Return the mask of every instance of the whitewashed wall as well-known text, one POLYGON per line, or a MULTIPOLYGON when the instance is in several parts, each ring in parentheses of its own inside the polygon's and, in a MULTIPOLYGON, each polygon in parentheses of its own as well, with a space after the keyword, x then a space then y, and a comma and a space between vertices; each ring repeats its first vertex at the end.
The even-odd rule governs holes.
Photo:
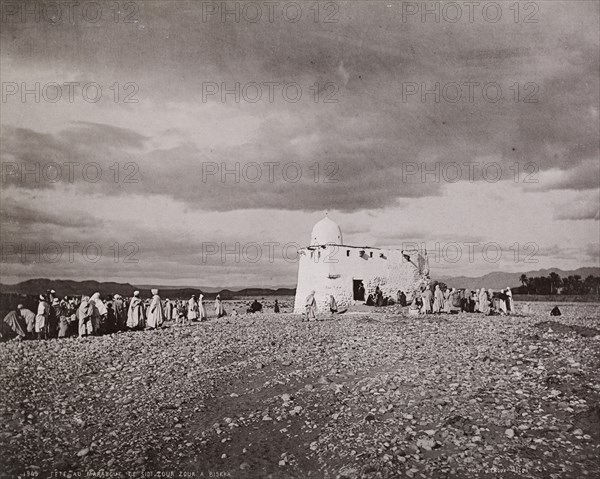
POLYGON ((353 279, 362 279, 366 290, 366 295, 379 286, 385 296, 390 296, 395 299, 398 290, 403 290, 409 298, 415 290, 429 282, 428 275, 420 275, 416 252, 410 257, 414 263, 406 261, 400 250, 382 250, 371 248, 363 248, 329 245, 312 250, 306 248, 301 251, 294 311, 299 314, 304 311, 305 299, 312 290, 316 291, 316 297, 318 312, 329 312, 328 305, 330 295, 334 296, 340 308, 354 304, 353 295, 353 279), (360 251, 365 251, 364 256, 360 257, 360 251), (346 255, 350 250, 350 256, 346 255))

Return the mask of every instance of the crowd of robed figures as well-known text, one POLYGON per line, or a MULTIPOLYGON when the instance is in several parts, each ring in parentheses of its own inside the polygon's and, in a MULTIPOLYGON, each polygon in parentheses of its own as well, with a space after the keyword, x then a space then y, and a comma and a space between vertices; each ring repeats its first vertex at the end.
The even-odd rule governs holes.
MULTIPOLYGON (((514 303, 512 293, 509 287, 494 293, 492 289, 481 288, 474 291, 466 289, 458 291, 454 288, 441 289, 438 283, 433 287, 424 287, 413 295, 413 299, 409 309, 409 314, 437 314, 446 313, 451 314, 459 311, 471 313, 482 313, 486 315, 492 315, 496 314, 503 315, 514 313, 514 303)), ((364 304, 368 306, 385 306, 397 304, 404 307, 408 305, 406 294, 400 290, 395 300, 384 295, 378 285, 373 292, 368 294, 364 304)), ((303 320, 312 321, 317 320, 317 304, 314 290, 309 293, 305 301, 305 311, 303 315, 303 320)), ((331 314, 341 314, 347 310, 339 311, 334 295, 330 295, 327 306, 331 314)), ((359 297, 364 298, 365 290, 361 283, 358 292, 359 297)))
POLYGON ((439 284, 436 284, 433 290, 429 287, 421 290, 420 294, 414 296, 410 309, 415 314, 430 314, 451 313, 459 311, 471 313, 482 313, 486 315, 491 315, 496 314, 503 315, 514 313, 514 304, 512 292, 509 287, 496 292, 491 289, 480 288, 474 291, 467 289, 457 291, 455 288, 446 288, 445 291, 441 289, 439 284))
MULTIPOLYGON (((157 289, 151 289, 152 298, 143 300, 137 290, 131 298, 124 298, 118 294, 102 300, 99 293, 88 296, 59 299, 53 290, 40 295, 36 314, 19 303, 16 310, 8 313, 4 319, 2 326, 7 327, 20 339, 30 338, 45 339, 75 336, 81 337, 111 333, 118 331, 161 328, 164 321, 193 322, 206 321, 208 317, 203 295, 193 295, 188 301, 161 299, 157 289)), ((502 315, 514 312, 514 303, 510 287, 496 292, 482 288, 474 291, 449 288, 442 290, 437 283, 434 288, 426 287, 414 294, 409 309, 410 314, 428 314, 453 313, 459 310, 465 312, 502 315)), ((396 301, 384 296, 378 286, 375 291, 367 296, 365 304, 371 306, 384 306, 396 303, 406 307, 406 294, 398 290, 396 301)), ((317 320, 315 291, 311 291, 306 299, 303 320, 317 320)), ((218 318, 227 315, 221 298, 218 294, 215 300, 215 313, 218 318)), ((332 314, 341 314, 347 310, 339 311, 335 297, 331 295, 328 302, 328 308, 332 314)), ((246 313, 257 313, 262 311, 262 305, 255 299, 247 309, 246 313)), ((279 303, 275 300, 274 312, 279 313, 279 303)), ((238 315, 234 309, 231 315, 238 315)))
MULTIPOLYGON (((188 301, 161 299, 157 289, 151 289, 151 299, 141 299, 139 291, 134 291, 132 298, 124 298, 118 294, 101 299, 99 292, 90 296, 57 298, 54 289, 40 295, 36 313, 19 304, 15 310, 8 313, 4 319, 2 326, 6 329, 5 333, 16 335, 16 339, 46 339, 76 336, 81 337, 113 333, 118 331, 148 329, 156 329, 162 327, 164 322, 172 320, 179 322, 207 321, 208 316, 202 293, 197 298, 194 294, 188 301)), ((220 295, 217 295, 214 305, 216 316, 220 318, 226 314, 220 295)))

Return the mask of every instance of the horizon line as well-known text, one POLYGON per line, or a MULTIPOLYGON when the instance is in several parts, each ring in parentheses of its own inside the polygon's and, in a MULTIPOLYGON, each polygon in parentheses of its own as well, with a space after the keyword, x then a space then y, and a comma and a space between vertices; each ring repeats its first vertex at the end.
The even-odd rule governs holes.
MULTIPOLYGON (((29 281, 41 280, 54 281, 70 281, 79 283, 86 282, 109 283, 116 283, 122 285, 129 285, 133 287, 159 287, 165 290, 174 289, 193 289, 206 290, 210 289, 216 291, 229 290, 233 292, 246 289, 269 289, 273 290, 282 289, 295 289, 298 285, 282 285, 276 286, 272 285, 264 286, 244 286, 240 285, 224 286, 205 286, 177 285, 143 284, 136 286, 137 280, 135 283, 130 281, 109 279, 110 280, 86 279, 59 278, 37 277, 29 277, 24 279, 20 279, 16 281, 6 281, 0 277, 0 285, 5 286, 14 286, 29 281)), ((591 268, 600 269, 600 265, 582 266, 572 269, 564 270, 558 267, 540 268, 536 270, 512 272, 506 271, 489 271, 478 276, 452 275, 441 274, 437 275, 430 275, 430 279, 436 279, 445 280, 453 278, 479 279, 491 274, 529 274, 547 270, 558 270, 564 272, 575 271, 580 269, 591 268)))

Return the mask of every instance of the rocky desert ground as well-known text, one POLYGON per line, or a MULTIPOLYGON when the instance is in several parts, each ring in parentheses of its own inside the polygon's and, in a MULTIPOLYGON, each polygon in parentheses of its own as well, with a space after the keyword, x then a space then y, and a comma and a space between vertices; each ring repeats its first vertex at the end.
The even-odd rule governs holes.
POLYGON ((160 331, 131 332, 84 339, 0 343, 1 478, 133 477, 334 478, 600 478, 600 304, 559 304, 563 316, 550 317, 551 303, 518 302, 518 315, 506 317, 471 314, 414 317, 397 307, 350 313, 306 324, 294 313, 243 315, 183 326, 169 323, 160 331))

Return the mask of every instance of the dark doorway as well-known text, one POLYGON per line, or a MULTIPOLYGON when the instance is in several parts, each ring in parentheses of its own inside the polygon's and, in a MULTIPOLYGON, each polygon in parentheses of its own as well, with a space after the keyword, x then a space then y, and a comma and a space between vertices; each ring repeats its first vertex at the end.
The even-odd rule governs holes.
POLYGON ((365 295, 365 290, 364 285, 362 280, 358 279, 359 280, 355 279, 353 281, 353 299, 357 301, 364 301, 365 295))

